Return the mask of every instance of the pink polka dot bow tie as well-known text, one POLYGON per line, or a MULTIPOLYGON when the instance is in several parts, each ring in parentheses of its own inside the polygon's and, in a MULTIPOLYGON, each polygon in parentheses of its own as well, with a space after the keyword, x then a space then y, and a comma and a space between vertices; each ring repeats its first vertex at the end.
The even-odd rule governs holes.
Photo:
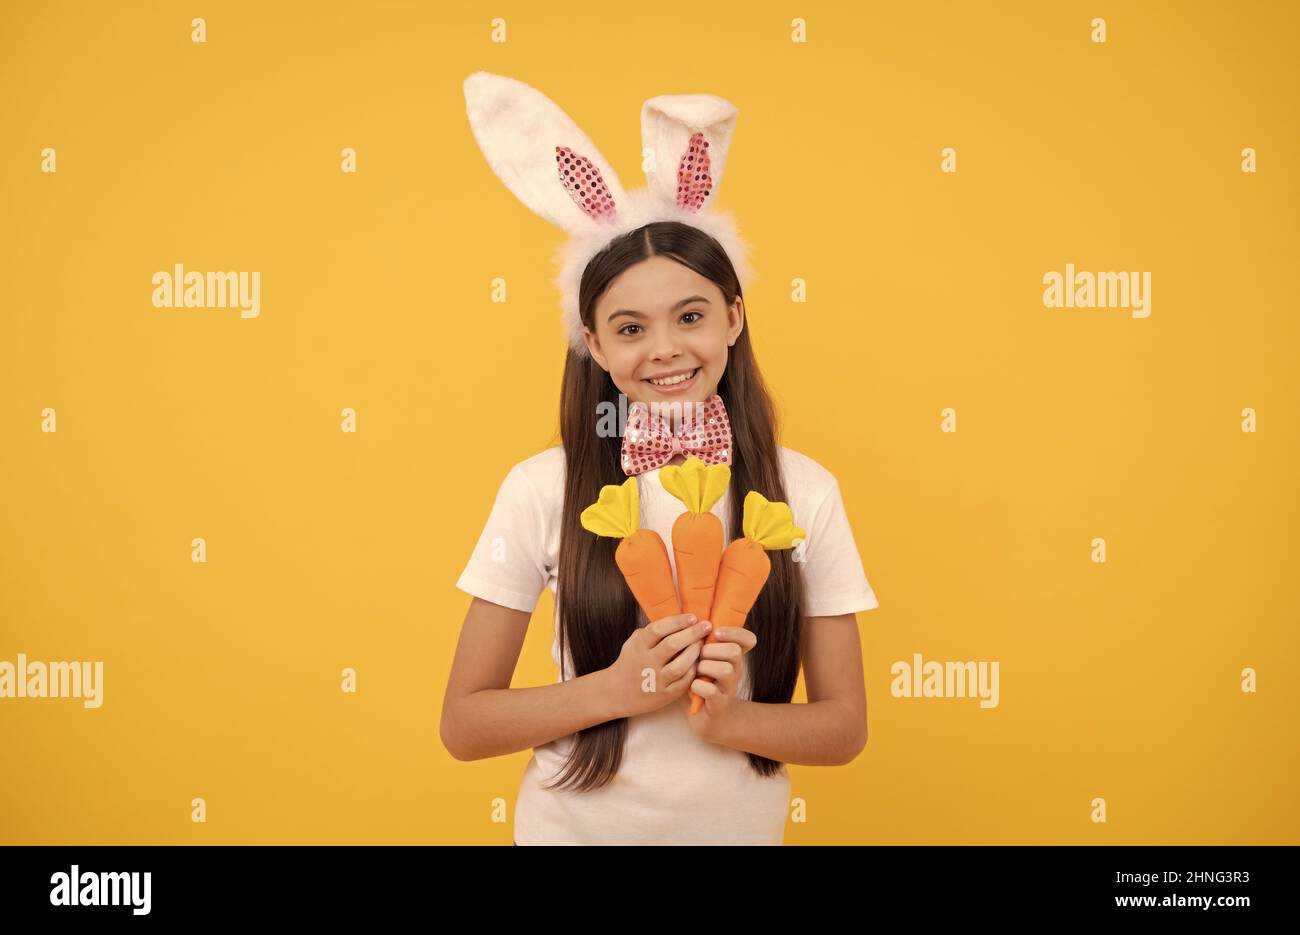
POLYGON ((636 475, 659 468, 678 454, 697 457, 707 465, 729 462, 732 437, 727 413, 721 396, 716 393, 703 403, 689 402, 678 404, 658 403, 652 407, 643 402, 634 402, 629 409, 621 452, 622 467, 627 475, 636 475), (679 431, 674 433, 671 426, 672 416, 678 407, 682 411, 679 431))

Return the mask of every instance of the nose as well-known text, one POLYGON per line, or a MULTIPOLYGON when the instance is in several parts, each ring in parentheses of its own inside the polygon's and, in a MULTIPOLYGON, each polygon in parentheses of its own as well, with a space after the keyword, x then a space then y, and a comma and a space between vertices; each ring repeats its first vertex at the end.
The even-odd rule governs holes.
POLYGON ((680 354, 675 343, 670 336, 666 336, 659 339, 651 358, 658 361, 671 360, 680 354))

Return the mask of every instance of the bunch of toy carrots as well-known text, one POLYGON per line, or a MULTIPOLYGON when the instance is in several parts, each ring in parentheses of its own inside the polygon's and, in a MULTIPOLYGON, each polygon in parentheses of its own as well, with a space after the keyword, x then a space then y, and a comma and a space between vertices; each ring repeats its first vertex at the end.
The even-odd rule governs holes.
MULTIPOLYGON (((683 503, 685 510, 674 522, 671 533, 678 588, 675 584, 665 543, 655 530, 640 527, 637 477, 630 477, 621 485, 605 485, 597 501, 581 513, 581 525, 593 534, 620 539, 614 559, 648 621, 685 613, 713 623, 706 642, 714 644, 718 627, 743 627, 770 573, 771 564, 765 550, 790 548, 806 534, 793 524, 791 508, 786 503, 769 501, 756 491, 748 491, 744 501, 742 528, 744 535, 724 547, 725 533, 721 519, 710 510, 725 493, 730 482, 730 468, 724 464, 708 466, 692 455, 680 466, 665 466, 659 474, 664 489, 683 503)), ((696 714, 705 700, 692 691, 690 713, 696 714)))

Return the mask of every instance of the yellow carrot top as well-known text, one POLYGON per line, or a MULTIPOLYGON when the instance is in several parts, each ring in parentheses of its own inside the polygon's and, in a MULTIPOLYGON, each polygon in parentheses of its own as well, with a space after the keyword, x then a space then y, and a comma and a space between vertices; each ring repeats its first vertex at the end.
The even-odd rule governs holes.
POLYGON ((796 541, 807 538, 803 529, 794 526, 791 508, 785 502, 771 502, 756 491, 749 491, 744 501, 742 528, 747 538, 757 541, 767 550, 792 548, 796 541))
POLYGON ((580 524, 587 530, 599 536, 626 539, 639 529, 639 496, 636 476, 631 476, 621 485, 606 485, 602 487, 597 502, 583 510, 580 516, 580 524))
POLYGON ((725 493, 730 481, 730 468, 725 464, 706 466, 703 461, 694 456, 688 456, 682 466, 665 466, 660 473, 660 480, 665 490, 683 503, 690 513, 707 513, 725 493))

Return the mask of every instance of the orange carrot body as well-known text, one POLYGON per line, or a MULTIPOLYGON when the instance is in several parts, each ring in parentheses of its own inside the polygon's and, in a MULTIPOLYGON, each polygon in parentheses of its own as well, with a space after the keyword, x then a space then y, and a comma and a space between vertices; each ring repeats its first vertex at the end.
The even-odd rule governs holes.
POLYGON ((723 552, 725 536, 722 521, 712 513, 695 513, 687 512, 680 515, 673 524, 671 538, 683 613, 695 614, 698 620, 712 619, 709 615, 712 607, 718 573, 719 560, 723 552))
MULTIPOLYGON (((770 574, 771 562, 760 542, 744 538, 735 540, 724 551, 717 577, 712 606, 707 618, 713 625, 705 644, 718 642, 715 633, 718 627, 743 627, 751 610, 770 574)), ((692 692, 690 714, 696 714, 705 700, 692 692)))
POLYGON ((724 553, 718 574, 714 598, 708 618, 715 627, 743 627, 749 612, 756 601, 770 573, 771 563, 762 545, 754 540, 746 538, 733 541, 724 553))
POLYGON ((631 591, 650 622, 683 613, 673 584, 672 572, 666 547, 658 533, 649 529, 638 529, 620 542, 615 551, 615 561, 622 572, 631 591))

